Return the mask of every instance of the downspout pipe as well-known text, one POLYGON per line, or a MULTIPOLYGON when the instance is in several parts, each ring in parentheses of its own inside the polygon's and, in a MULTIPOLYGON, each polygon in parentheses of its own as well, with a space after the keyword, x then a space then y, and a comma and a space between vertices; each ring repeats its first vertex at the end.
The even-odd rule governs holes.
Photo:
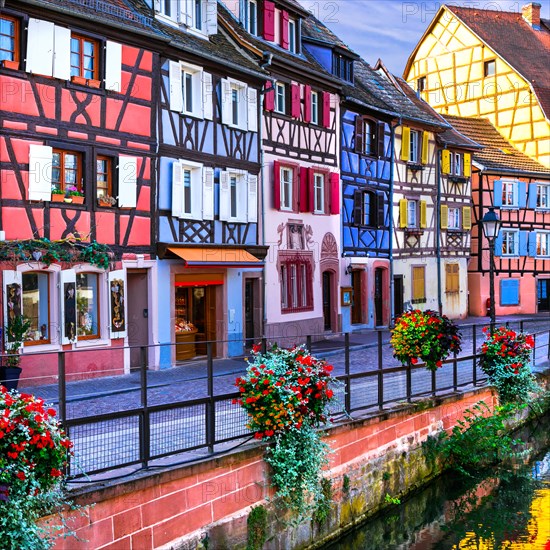
POLYGON ((441 238, 441 185, 440 158, 439 151, 436 150, 436 160, 437 194, 436 204, 435 223, 436 225, 434 233, 436 240, 436 250, 437 272, 437 284, 438 306, 438 311, 441 316, 443 312, 442 295, 442 284, 441 261, 441 246, 440 242, 441 238))
POLYGON ((390 307, 390 318, 389 327, 393 326, 395 319, 394 285, 393 251, 394 211, 394 184, 395 158, 395 129, 402 124, 402 120, 399 116, 398 123, 394 126, 390 121, 390 179, 389 202, 389 212, 390 216, 389 223, 389 259, 390 307))

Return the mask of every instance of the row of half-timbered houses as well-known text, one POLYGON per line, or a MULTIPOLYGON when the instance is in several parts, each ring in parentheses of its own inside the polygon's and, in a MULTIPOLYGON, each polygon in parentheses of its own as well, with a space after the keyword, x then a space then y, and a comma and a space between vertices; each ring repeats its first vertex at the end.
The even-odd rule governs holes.
POLYGON ((79 0, 6 0, 0 9, 1 26, 0 69, 0 235, 12 249, 40 241, 45 250, 24 261, 2 256, 4 326, 19 313, 32 320, 22 348, 29 378, 48 377, 58 368, 55 354, 36 361, 30 352, 68 351, 66 369, 72 378, 126 371, 144 361, 157 368, 198 356, 239 356, 262 336, 291 343, 336 332, 387 326, 407 307, 432 308, 456 318, 471 312, 482 315, 487 285, 480 241, 469 239, 489 199, 526 225, 499 245, 507 257, 497 312, 514 312, 514 299, 527 314, 550 304, 519 299, 533 286, 523 281, 521 291, 507 281, 531 273, 541 295, 550 291, 539 275, 548 271, 548 173, 538 165, 498 166, 504 176, 495 182, 482 154, 492 143, 457 120, 437 114, 380 62, 373 69, 295 0, 197 0, 193 2, 129 0, 90 3, 79 0), (42 261, 49 242, 107 245, 112 253, 108 268, 83 255, 76 261, 42 261), (495 188, 493 196, 480 190, 485 183, 495 188), (510 259, 525 250, 526 261, 510 259))

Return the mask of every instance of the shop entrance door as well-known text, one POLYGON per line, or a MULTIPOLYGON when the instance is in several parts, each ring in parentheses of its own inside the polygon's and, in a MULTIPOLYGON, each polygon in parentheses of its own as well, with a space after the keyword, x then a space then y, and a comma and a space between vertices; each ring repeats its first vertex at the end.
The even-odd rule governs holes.
POLYGON ((323 307, 324 329, 326 331, 332 330, 331 316, 332 312, 332 277, 330 272, 325 271, 322 275, 322 285, 323 307))
POLYGON ((375 306, 376 326, 383 326, 383 276, 384 270, 381 268, 375 268, 375 306))
POLYGON ((351 273, 352 291, 353 289, 352 300, 351 314, 352 320, 351 319, 352 324, 361 324, 363 315, 362 314, 362 290, 361 283, 362 271, 358 270, 353 270, 351 273))

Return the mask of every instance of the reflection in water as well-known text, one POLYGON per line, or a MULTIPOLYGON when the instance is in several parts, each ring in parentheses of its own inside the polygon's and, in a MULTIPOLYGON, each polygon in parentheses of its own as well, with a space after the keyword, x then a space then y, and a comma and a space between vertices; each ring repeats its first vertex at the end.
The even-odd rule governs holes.
POLYGON ((512 550, 550 550, 550 450, 543 459, 512 472, 499 470, 498 475, 481 480, 465 479, 449 474, 436 481, 424 490, 390 511, 369 521, 365 526, 330 546, 326 550, 512 550))

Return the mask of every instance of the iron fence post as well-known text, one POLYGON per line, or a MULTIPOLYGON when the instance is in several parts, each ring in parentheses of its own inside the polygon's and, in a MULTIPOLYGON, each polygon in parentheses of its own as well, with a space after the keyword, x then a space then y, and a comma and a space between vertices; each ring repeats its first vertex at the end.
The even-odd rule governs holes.
POLYGON ((345 354, 345 376, 346 374, 345 383, 345 411, 349 416, 351 409, 351 387, 349 375, 350 375, 350 346, 349 333, 344 333, 344 340, 345 344, 344 348, 345 354))
POLYGON ((208 401, 206 415, 206 440, 209 452, 214 453, 215 433, 215 411, 213 369, 213 354, 212 343, 210 340, 207 344, 207 383, 208 401))
POLYGON ((147 349, 145 346, 140 346, 140 383, 141 397, 142 415, 140 416, 141 422, 141 449, 140 456, 143 467, 147 467, 150 457, 150 418, 148 408, 148 391, 147 368, 148 368, 147 349))
POLYGON ((59 408, 59 418, 62 424, 64 425, 67 419, 66 400, 66 381, 65 358, 65 353, 65 351, 58 352, 58 386, 59 408))
POLYGON ((384 396, 383 373, 383 366, 382 343, 382 337, 383 335, 381 330, 377 330, 377 341, 378 353, 377 351, 378 359, 378 372, 377 376, 378 386, 378 406, 379 410, 383 410, 384 400, 384 396))
POLYGON ((406 374, 406 398, 409 403, 412 401, 412 365, 411 360, 407 361, 406 374))
POLYGON ((458 369, 457 358, 457 354, 456 350, 453 354, 453 391, 457 392, 458 386, 458 369))
POLYGON ((534 342, 533 349, 533 353, 532 366, 535 367, 536 365, 536 348, 537 350, 536 343, 536 333, 533 333, 533 344, 534 342))
POLYGON ((476 331, 476 325, 473 325, 472 334, 473 353, 472 366, 472 377, 473 387, 477 386, 477 354, 476 331))

